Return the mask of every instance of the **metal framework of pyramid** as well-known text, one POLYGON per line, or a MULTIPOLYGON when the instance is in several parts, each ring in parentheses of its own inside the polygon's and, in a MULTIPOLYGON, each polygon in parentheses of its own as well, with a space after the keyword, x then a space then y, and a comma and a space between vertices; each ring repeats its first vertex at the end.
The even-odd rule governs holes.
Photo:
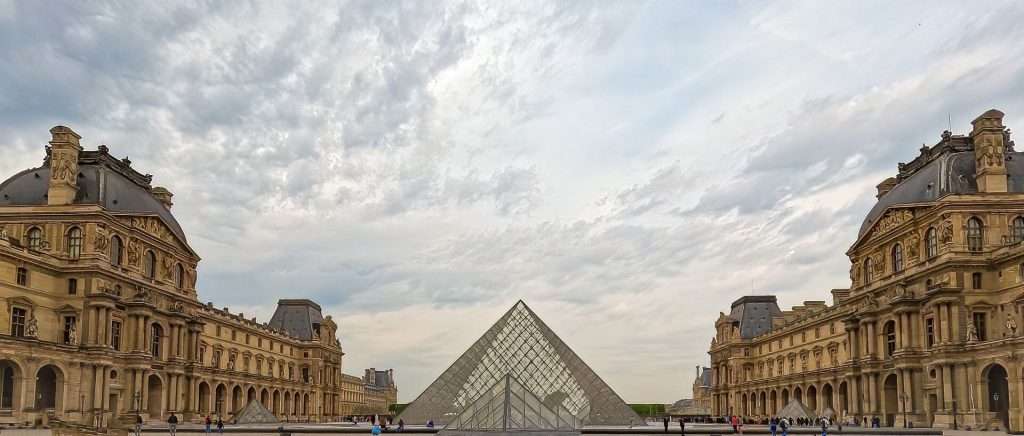
POLYGON ((479 400, 485 398, 490 389, 507 377, 513 378, 531 395, 539 399, 550 410, 564 409, 576 419, 576 424, 613 425, 642 424, 643 420, 522 301, 518 302, 507 312, 401 413, 400 418, 407 423, 425 423, 432 420, 436 425, 448 425, 479 400))
POLYGON ((276 423, 278 423, 278 418, 258 401, 252 400, 241 410, 236 415, 234 420, 236 424, 276 423))
POLYGON ((555 405, 554 409, 550 408, 511 375, 509 373, 468 406, 441 432, 442 436, 484 433, 523 433, 564 434, 562 435, 578 434, 576 418, 562 404, 555 405))

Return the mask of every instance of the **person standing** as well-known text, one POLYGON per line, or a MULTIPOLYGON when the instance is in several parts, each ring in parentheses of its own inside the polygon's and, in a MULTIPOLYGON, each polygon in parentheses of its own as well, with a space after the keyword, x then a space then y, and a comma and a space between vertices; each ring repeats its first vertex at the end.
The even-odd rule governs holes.
POLYGON ((669 418, 667 415, 663 417, 664 431, 664 433, 668 433, 669 423, 669 418))
POLYGON ((204 421, 205 427, 205 432, 208 436, 211 432, 211 427, 212 421, 209 415, 209 414, 205 417, 204 421))
POLYGON ((769 421, 769 425, 771 434, 772 436, 776 436, 777 428, 777 421, 775 417, 771 417, 769 421))
POLYGON ((681 434, 680 432, 681 436, 685 436, 685 423, 683 418, 679 418, 679 423, 681 434))
POLYGON ((736 415, 732 415, 730 418, 730 423, 733 429, 733 433, 738 433, 738 419, 736 415))
POLYGON ((134 430, 135 428, 135 436, 141 436, 141 429, 143 422, 141 415, 137 414, 136 417, 134 430))
POLYGON ((178 420, 175 413, 171 413, 167 421, 170 436, 176 436, 176 429, 178 422, 178 420))
POLYGON ((789 420, 786 418, 782 418, 779 423, 780 428, 781 426, 782 434, 784 436, 788 436, 789 420))
POLYGON ((374 436, 379 436, 381 433, 381 428, 379 424, 375 423, 374 423, 371 428, 371 434, 374 436))
POLYGON ((821 417, 820 422, 821 427, 822 431, 822 436, 828 436, 827 433, 829 422, 827 417, 821 417))
POLYGON ((219 415, 216 422, 216 424, 217 430, 219 434, 223 434, 224 423, 223 423, 222 419, 219 415))
POLYGON ((403 419, 399 419, 398 426, 398 432, 402 432, 404 429, 404 421, 403 419))

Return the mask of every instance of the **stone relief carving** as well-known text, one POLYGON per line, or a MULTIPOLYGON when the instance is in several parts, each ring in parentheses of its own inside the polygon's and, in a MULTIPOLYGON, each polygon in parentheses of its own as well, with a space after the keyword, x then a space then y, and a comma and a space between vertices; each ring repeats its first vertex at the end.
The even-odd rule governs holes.
POLYGON ((948 216, 944 215, 942 218, 942 222, 940 225, 940 241, 944 244, 951 244, 953 241, 953 225, 951 220, 948 216))
POLYGON ((174 260, 170 256, 162 255, 162 263, 161 261, 162 270, 161 271, 164 279, 171 279, 173 272, 173 268, 175 264, 174 260))
POLYGON ((131 217, 131 226, 140 229, 165 241, 175 243, 175 239, 173 235, 159 219, 154 217, 131 217))
POLYGON ((67 344, 74 345, 78 343, 77 331, 76 327, 74 323, 72 323, 69 328, 68 335, 68 339, 67 344))
POLYGON ((135 238, 130 238, 127 247, 127 260, 130 265, 139 265, 141 250, 138 242, 135 238))
POLYGON ((9 235, 4 226, 0 226, 0 240, 6 241, 9 239, 9 235))
POLYGON ((851 283, 855 285, 860 283, 860 267, 859 269, 858 264, 855 260, 850 267, 850 275, 851 283))
POLYGON ((899 210, 893 210, 888 212, 879 220, 873 237, 884 234, 897 227, 913 219, 914 215, 912 210, 908 209, 901 209, 899 210))
POLYGON ((977 156, 977 165, 979 168, 988 167, 1002 167, 1004 164, 1004 148, 999 148, 992 137, 986 137, 980 148, 980 152, 977 156))
POLYGON ((907 252, 908 258, 914 259, 918 258, 920 250, 920 238, 917 233, 918 232, 913 232, 908 238, 905 243, 907 252))
POLYGON ((52 158, 51 165, 51 179, 66 182, 73 185, 75 184, 75 173, 77 170, 77 162, 72 162, 71 156, 65 153, 55 153, 52 158))
POLYGON ((101 227, 97 227, 96 231, 94 235, 94 244, 95 250, 102 253, 107 251, 109 240, 106 233, 105 229, 101 227))
POLYGON ((884 272, 884 259, 882 253, 875 253, 872 257, 872 264, 875 274, 879 274, 884 272))

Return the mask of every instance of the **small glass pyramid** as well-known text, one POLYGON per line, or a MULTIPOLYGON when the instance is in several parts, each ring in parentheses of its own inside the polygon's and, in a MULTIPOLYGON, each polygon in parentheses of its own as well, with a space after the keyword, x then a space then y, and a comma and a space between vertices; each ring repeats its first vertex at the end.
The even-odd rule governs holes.
POLYGON ((577 428, 577 418, 560 404, 556 404, 552 410, 510 374, 505 376, 464 409, 462 413, 446 426, 443 432, 460 431, 483 432, 575 432, 577 428))
POLYGON ((565 410, 574 417, 578 427, 588 424, 601 425, 627 425, 633 423, 642 425, 643 420, 524 303, 520 300, 508 311, 402 412, 400 418, 411 424, 433 422, 440 427, 449 424, 474 404, 487 404, 483 400, 489 391, 509 376, 534 398, 539 400, 550 411, 565 410))

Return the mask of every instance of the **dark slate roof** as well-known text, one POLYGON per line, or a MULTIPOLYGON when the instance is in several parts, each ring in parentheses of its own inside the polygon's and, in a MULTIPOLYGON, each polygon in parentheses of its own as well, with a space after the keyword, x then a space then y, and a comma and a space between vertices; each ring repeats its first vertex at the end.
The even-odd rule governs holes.
POLYGON ((390 376, 390 372, 386 370, 382 371, 375 371, 374 381, 374 385, 378 387, 389 387, 391 384, 390 376))
POLYGON ((776 296, 745 296, 733 302, 731 311, 729 317, 739 323, 740 333, 741 338, 746 339, 751 338, 770 331, 772 327, 772 317, 783 314, 778 306, 776 296))
MULTIPOLYGON (((79 161, 78 191, 73 204, 98 204, 113 213, 129 213, 135 215, 156 215, 164 222, 175 236, 187 245, 187 240, 182 229, 168 208, 153 196, 148 185, 149 176, 139 174, 120 161, 107 157, 106 152, 86 151, 81 153, 79 161)), ((48 162, 44 162, 43 166, 22 171, 0 184, 0 206, 22 206, 47 205, 47 196, 50 173, 48 162)))
MULTIPOLYGON (((974 152, 971 150, 945 153, 929 162, 903 180, 890 191, 881 197, 865 218, 860 229, 858 238, 868 232, 889 207, 931 202, 945 195, 977 193, 974 152)), ((1008 192, 1024 192, 1024 153, 1016 152, 1008 152, 1006 165, 1008 174, 1008 192)))
POLYGON ((304 340, 313 340, 314 324, 322 324, 323 318, 320 306, 311 300, 305 299, 283 299, 278 302, 277 308, 269 323, 270 327, 276 330, 286 332, 291 335, 304 340))
POLYGON ((711 368, 707 367, 704 367, 701 372, 702 386, 711 386, 712 382, 712 375, 711 368))

